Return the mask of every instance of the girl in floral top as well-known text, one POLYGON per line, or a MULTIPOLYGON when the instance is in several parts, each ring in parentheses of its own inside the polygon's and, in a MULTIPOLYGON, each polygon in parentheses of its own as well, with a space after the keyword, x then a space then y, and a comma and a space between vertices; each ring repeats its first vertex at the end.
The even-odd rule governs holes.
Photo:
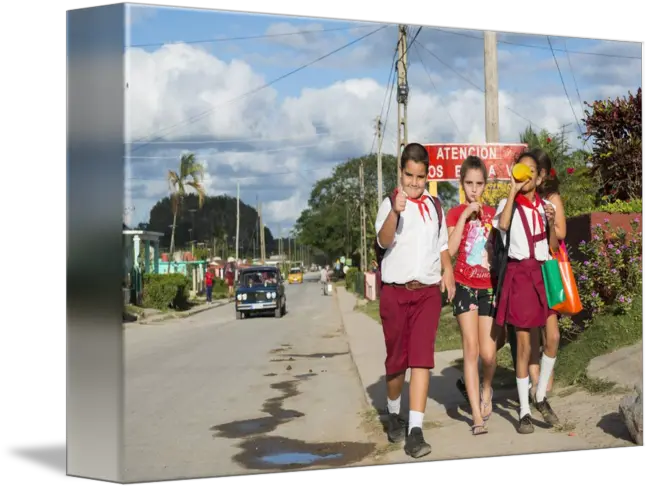
POLYGON ((492 220, 495 214, 495 209, 480 203, 487 181, 487 170, 483 160, 474 156, 469 156, 462 164, 460 172, 460 182, 467 202, 451 209, 447 214, 446 219, 449 236, 449 250, 451 257, 456 256, 454 273, 456 285, 456 292, 453 301, 453 313, 457 318, 462 334, 464 361, 464 380, 473 418, 472 433, 478 435, 487 433, 486 422, 492 413, 492 382, 496 367, 496 349, 497 329, 493 327, 494 305, 494 294, 490 269, 492 220), (482 361, 483 370, 482 388, 479 383, 478 358, 482 361))

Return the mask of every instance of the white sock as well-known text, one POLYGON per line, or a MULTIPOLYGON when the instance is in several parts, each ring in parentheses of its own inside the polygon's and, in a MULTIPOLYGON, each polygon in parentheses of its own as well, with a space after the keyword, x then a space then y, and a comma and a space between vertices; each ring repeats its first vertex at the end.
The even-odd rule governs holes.
POLYGON ((520 418, 524 417, 525 415, 530 413, 529 400, 529 376, 523 378, 516 378, 520 404, 520 418))
POLYGON ((536 397, 537 401, 540 402, 545 398, 547 392, 547 388, 549 380, 555 365, 556 357, 552 358, 549 357, 543 353, 541 360, 540 367, 539 381, 537 386, 536 397))
POLYGON ((409 434, 412 429, 416 427, 422 428, 423 424, 424 413, 422 412, 415 411, 411 410, 409 413, 409 431, 408 429, 409 434))
POLYGON ((388 411, 389 413, 393 413, 400 414, 401 395, 397 398, 398 399, 392 400, 389 398, 387 399, 388 403, 388 411))

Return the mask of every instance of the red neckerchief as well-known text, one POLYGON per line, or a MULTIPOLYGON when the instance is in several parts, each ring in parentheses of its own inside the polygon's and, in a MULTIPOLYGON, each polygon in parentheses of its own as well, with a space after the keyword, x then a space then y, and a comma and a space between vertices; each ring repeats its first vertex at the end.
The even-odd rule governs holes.
MULTIPOLYGON (((424 221, 425 221, 424 209, 428 215, 430 220, 431 218, 430 212, 428 207, 425 203, 426 200, 431 200, 430 196, 426 195, 427 194, 423 194, 419 199, 415 199, 407 196, 407 200, 415 203, 418 207, 421 215, 424 221)), ((394 196, 396 197, 398 193, 398 189, 395 189, 394 196)))
POLYGON ((518 193, 514 200, 521 206, 527 207, 532 210, 532 229, 535 233, 536 225, 536 220, 538 220, 541 235, 545 230, 543 220, 538 210, 539 206, 543 206, 542 201, 538 194, 535 194, 535 201, 533 204, 525 195, 518 193))

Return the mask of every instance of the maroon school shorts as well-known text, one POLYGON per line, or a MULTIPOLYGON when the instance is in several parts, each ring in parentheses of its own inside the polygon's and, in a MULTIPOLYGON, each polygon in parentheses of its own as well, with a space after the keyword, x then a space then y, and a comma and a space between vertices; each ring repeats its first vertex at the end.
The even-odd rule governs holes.
POLYGON ((442 296, 439 285, 415 290, 409 290, 404 287, 396 287, 385 283, 381 288, 380 301, 380 314, 385 341, 387 354, 385 365, 387 375, 393 375, 406 371, 408 367, 434 369, 434 352, 436 336, 442 304, 442 296))

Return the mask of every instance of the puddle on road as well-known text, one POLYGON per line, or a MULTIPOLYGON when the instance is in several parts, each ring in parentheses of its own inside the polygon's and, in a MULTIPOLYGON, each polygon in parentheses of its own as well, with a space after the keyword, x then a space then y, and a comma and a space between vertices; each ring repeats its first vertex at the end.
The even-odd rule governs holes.
POLYGON ((241 420, 214 426, 209 429, 214 432, 213 437, 236 438, 243 438, 263 434, 274 431, 278 426, 291 420, 305 416, 301 411, 283 409, 283 404, 286 399, 296 396, 300 394, 295 386, 300 382, 293 380, 272 384, 271 388, 283 392, 280 396, 267 399, 263 404, 262 411, 270 416, 253 419, 241 420))
POLYGON ((268 377, 273 377, 278 375, 275 373, 266 373, 268 374, 264 374, 263 376, 268 377))
POLYGON ((353 443, 349 442, 327 443, 311 443, 280 437, 265 437, 248 440, 239 446, 243 451, 232 459, 247 469, 268 470, 276 469, 283 470, 303 469, 312 466, 321 466, 340 467, 361 461, 375 451, 375 444, 369 443, 353 443))
POLYGON ((317 373, 306 373, 308 374, 295 375, 295 378, 301 379, 305 379, 310 377, 317 376, 317 373))

